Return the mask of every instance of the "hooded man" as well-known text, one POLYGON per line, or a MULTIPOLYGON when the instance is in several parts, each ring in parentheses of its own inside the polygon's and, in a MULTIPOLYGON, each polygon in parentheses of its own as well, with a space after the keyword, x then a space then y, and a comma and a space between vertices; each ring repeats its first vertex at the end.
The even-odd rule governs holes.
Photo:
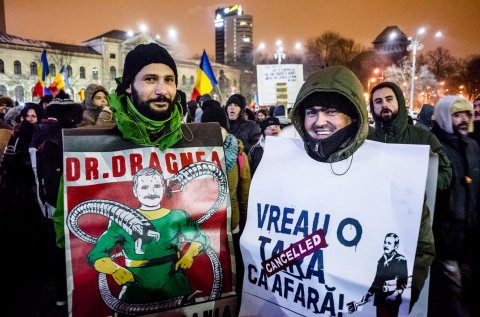
POLYGON ((257 143, 260 137, 261 133, 260 127, 253 121, 247 120, 244 119, 244 113, 246 106, 246 102, 245 97, 239 94, 235 94, 230 96, 226 103, 227 107, 227 112, 229 120, 229 127, 228 132, 236 137, 242 141, 245 147, 245 152, 248 153, 253 145, 257 143))
POLYGON ((431 132, 408 124, 407 111, 405 104, 405 100, 401 88, 392 82, 383 82, 372 88, 370 95, 370 108, 376 127, 369 130, 368 139, 375 141, 386 143, 413 144, 419 144, 430 145, 430 149, 438 155, 439 163, 437 185, 438 189, 444 189, 448 187, 452 176, 452 172, 449 161, 445 154, 439 141, 431 132))
POLYGON ((424 104, 417 118, 417 120, 415 126, 424 129, 430 132, 432 119, 433 111, 433 106, 429 104, 424 104))
POLYGON ((432 266, 429 312, 431 316, 478 316, 479 312, 472 310, 477 300, 478 275, 479 233, 479 210, 478 199, 480 192, 480 150, 477 143, 467 136, 473 129, 473 120, 474 110, 470 101, 458 96, 447 96, 438 101, 434 109, 434 118, 432 131, 439 139, 452 165, 453 173, 452 181, 449 189, 438 191, 437 196, 433 229, 437 256, 432 266))
POLYGON ((362 99, 362 87, 355 75, 345 67, 329 67, 314 74, 304 83, 298 95, 292 111, 292 123, 303 140, 307 154, 317 161, 333 163, 350 157, 362 144, 367 137, 368 129, 368 120, 366 108, 362 99))
MULTIPOLYGON (((369 128, 367 111, 364 102, 362 85, 354 74, 348 69, 342 66, 335 66, 320 70, 309 77, 300 90, 292 111, 292 122, 304 142, 305 150, 310 157, 320 162, 334 163, 351 157, 360 147, 367 137, 369 128)), ((423 210, 413 272, 412 294, 411 305, 417 300, 428 273, 428 269, 434 257, 434 245, 428 209, 424 206, 423 210)), ((406 124, 406 110, 401 112, 406 124)))
POLYGON ((82 127, 82 126, 101 125, 111 123, 113 122, 112 114, 110 109, 108 105, 108 92, 103 86, 95 84, 89 84, 85 90, 85 100, 84 98, 85 109, 83 113, 83 117, 82 122, 77 126, 82 127))

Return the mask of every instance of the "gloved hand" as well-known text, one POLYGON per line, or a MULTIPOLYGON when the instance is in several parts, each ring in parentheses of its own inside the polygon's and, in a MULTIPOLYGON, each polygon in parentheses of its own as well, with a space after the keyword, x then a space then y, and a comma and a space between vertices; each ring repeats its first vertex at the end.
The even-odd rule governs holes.
POLYGON ((193 263, 193 258, 199 254, 202 247, 201 243, 196 242, 192 242, 189 247, 187 251, 185 253, 177 262, 175 268, 176 271, 179 267, 183 269, 187 269, 191 267, 193 263))
POLYGON ((109 257, 97 259, 94 263, 94 268, 99 272, 112 275, 117 284, 121 285, 125 284, 129 282, 133 282, 134 280, 133 274, 128 270, 118 265, 109 257))
POLYGON ((112 276, 117 284, 119 285, 123 285, 129 282, 133 282, 134 280, 133 274, 128 270, 120 266, 118 266, 118 267, 112 274, 112 276))

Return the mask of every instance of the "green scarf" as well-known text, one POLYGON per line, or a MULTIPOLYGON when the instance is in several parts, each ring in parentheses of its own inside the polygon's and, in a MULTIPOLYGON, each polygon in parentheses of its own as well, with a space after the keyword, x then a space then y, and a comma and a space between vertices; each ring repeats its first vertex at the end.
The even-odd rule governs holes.
POLYGON ((124 138, 137 144, 158 146, 159 150, 164 150, 176 144, 182 137, 181 124, 182 108, 179 103, 180 97, 177 95, 173 110, 170 117, 163 121, 158 121, 152 120, 140 114, 132 103, 130 97, 123 95, 119 96, 115 93, 109 94, 109 104, 112 110, 116 123, 124 138), (155 140, 151 140, 150 136, 154 136, 155 140))

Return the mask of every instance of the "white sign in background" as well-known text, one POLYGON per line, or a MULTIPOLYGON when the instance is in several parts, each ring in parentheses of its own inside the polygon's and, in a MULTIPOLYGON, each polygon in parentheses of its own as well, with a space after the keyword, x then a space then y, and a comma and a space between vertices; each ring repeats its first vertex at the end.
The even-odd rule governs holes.
POLYGON ((260 106, 277 105, 277 83, 286 83, 287 87, 288 102, 287 106, 290 107, 294 104, 296 97, 304 81, 303 76, 303 64, 271 64, 267 65, 257 65, 257 76, 258 98, 258 102, 260 106))
MULTIPOLYGON (((241 246, 245 269, 242 304, 239 316, 327 316, 348 313, 347 302, 359 302, 370 287, 375 277, 378 262, 383 253, 383 244, 386 233, 396 233, 400 240, 397 251, 407 259, 408 274, 412 275, 427 176, 429 155, 429 146, 388 144, 367 141, 347 160, 331 164, 318 162, 310 158, 305 152, 302 140, 268 137, 263 158, 252 181, 249 199, 247 226, 241 239, 241 246), (321 227, 325 229, 327 246, 322 252, 306 256, 302 262, 267 278, 261 271, 262 253, 266 259, 321 227), (349 246, 344 244, 356 239, 358 243, 349 246), (342 226, 343 221, 351 224, 342 226), (358 225, 351 225, 353 219, 358 225)), ((399 316, 407 316, 410 302, 410 288, 403 292, 399 316)), ((355 311, 351 316, 375 316, 373 299, 362 307, 363 311, 355 311)))

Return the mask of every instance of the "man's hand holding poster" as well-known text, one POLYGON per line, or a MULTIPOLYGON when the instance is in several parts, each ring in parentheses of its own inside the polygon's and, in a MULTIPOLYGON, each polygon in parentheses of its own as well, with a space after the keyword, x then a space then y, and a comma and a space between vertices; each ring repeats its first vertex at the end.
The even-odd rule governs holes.
POLYGON ((124 315, 192 316, 217 309, 223 315, 234 315, 236 310, 232 275, 234 259, 231 255, 230 222, 230 206, 222 143, 219 131, 215 142, 193 143, 161 151, 153 147, 139 147, 121 140, 113 151, 110 145, 101 146, 101 142, 88 151, 84 150, 79 138, 88 143, 98 141, 98 136, 84 135, 78 131, 64 137, 65 145, 64 187, 67 258, 67 263, 71 263, 71 278, 69 282, 69 291, 73 316, 111 316, 114 312, 124 315))
POLYGON ((399 310, 398 316, 407 316, 410 302, 410 288, 427 176, 429 146, 395 145, 367 141, 347 160, 331 164, 314 161, 304 152, 302 140, 279 138, 267 138, 264 156, 253 179, 250 192, 247 224, 241 239, 241 247, 245 268, 242 304, 239 316, 339 316, 350 313, 354 316, 375 316, 377 305, 387 305, 399 310))

